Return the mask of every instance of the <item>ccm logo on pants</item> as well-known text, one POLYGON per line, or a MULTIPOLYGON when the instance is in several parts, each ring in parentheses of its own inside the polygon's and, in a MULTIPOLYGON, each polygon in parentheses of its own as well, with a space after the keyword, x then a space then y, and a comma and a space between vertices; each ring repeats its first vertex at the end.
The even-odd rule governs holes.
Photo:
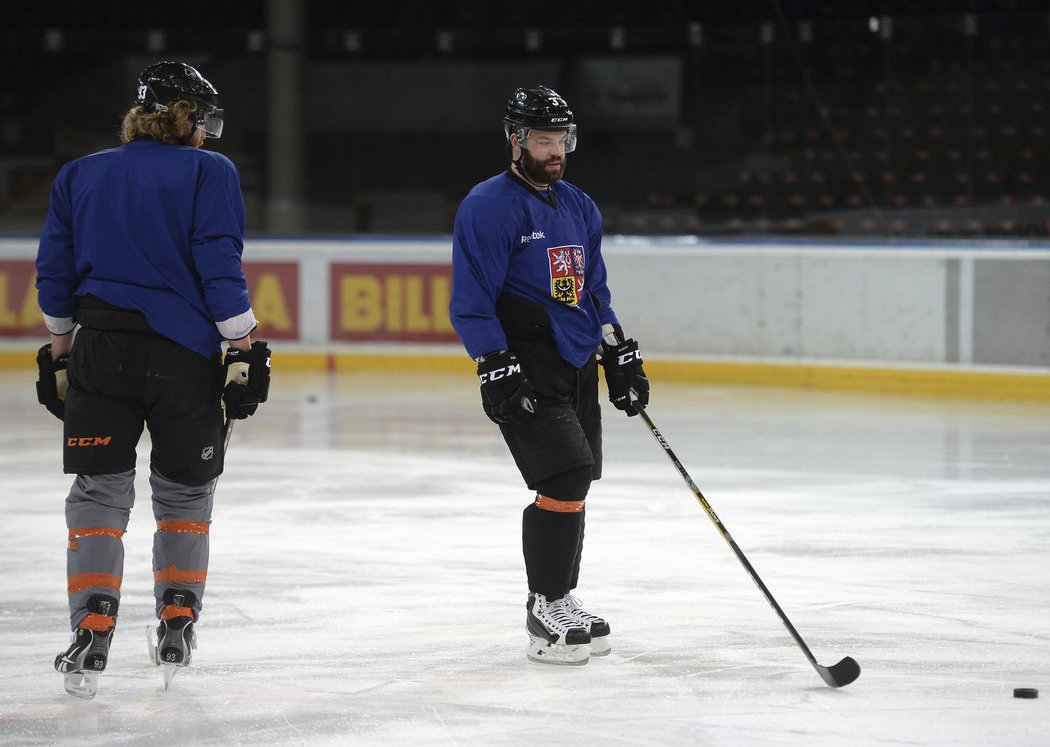
POLYGON ((72 447, 81 447, 104 446, 109 445, 112 437, 108 436, 102 437, 95 436, 93 437, 73 437, 67 438, 67 446, 72 447))

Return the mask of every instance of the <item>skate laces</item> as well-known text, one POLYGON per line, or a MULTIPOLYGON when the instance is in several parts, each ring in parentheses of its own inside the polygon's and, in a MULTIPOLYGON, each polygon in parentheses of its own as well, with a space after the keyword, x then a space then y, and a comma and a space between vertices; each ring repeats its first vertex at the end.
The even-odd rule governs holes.
POLYGON ((564 598, 550 602, 540 595, 536 595, 543 600, 543 604, 537 605, 534 611, 540 619, 549 625, 563 632, 580 626, 579 622, 566 607, 564 598))
POLYGON ((598 621, 603 621, 603 618, 588 612, 582 608, 582 604, 580 600, 571 594, 566 594, 562 601, 569 614, 581 623, 588 624, 598 621))

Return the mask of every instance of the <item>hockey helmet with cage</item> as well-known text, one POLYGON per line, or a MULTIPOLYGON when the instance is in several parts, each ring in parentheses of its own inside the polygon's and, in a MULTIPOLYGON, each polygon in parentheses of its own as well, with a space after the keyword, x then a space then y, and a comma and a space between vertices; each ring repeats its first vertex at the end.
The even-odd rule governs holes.
POLYGON ((196 69, 186 63, 165 61, 152 64, 143 70, 138 79, 136 103, 151 112, 168 111, 171 103, 182 100, 196 104, 196 124, 212 138, 220 138, 223 127, 223 110, 218 107, 218 91, 196 69))
POLYGON ((565 153, 574 151, 576 143, 576 126, 573 113, 564 99, 556 92, 545 86, 538 86, 531 88, 517 88, 507 103, 504 118, 504 134, 509 144, 511 134, 517 133, 519 145, 527 148, 528 134, 533 129, 543 131, 565 131, 567 135, 565 143, 565 153))

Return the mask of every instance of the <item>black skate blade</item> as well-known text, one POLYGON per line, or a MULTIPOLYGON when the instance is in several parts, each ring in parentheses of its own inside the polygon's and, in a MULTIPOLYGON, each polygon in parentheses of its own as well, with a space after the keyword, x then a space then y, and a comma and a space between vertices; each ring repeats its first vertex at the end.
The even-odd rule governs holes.
POLYGON ((64 688, 67 693, 76 697, 84 699, 93 699, 97 693, 98 679, 100 675, 96 672, 72 672, 64 674, 64 688))
POLYGON ((829 667, 825 667, 820 665, 815 665, 817 672, 828 686, 833 687, 842 687, 851 683, 857 679, 861 672, 859 665, 853 658, 847 656, 837 663, 829 667))

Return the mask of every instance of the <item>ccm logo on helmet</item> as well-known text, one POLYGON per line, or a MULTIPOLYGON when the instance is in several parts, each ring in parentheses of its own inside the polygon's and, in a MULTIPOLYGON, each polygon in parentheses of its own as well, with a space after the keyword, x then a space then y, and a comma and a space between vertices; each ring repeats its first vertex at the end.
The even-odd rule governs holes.
POLYGON ((108 436, 103 437, 96 436, 92 437, 73 437, 67 438, 67 447, 82 447, 105 446, 109 445, 112 437, 108 436))
POLYGON ((485 383, 501 379, 516 373, 520 374, 522 372, 520 362, 479 375, 481 383, 485 383))

